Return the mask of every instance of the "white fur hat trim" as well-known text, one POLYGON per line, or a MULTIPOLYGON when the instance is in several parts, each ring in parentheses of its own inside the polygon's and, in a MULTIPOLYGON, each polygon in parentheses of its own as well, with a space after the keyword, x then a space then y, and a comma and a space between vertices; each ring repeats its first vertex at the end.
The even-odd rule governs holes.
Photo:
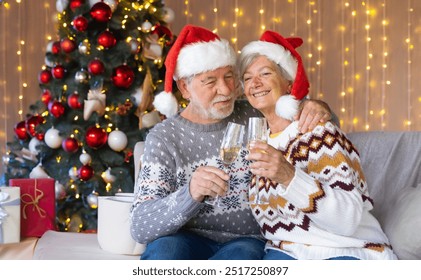
POLYGON ((278 44, 273 43, 264 41, 253 41, 245 46, 242 50, 242 55, 246 55, 250 53, 258 53, 267 57, 272 60, 277 64, 281 66, 290 76, 294 80, 296 76, 298 63, 289 50, 286 49, 282 46, 278 44))
POLYGON ((203 42, 193 43, 185 46, 181 49, 177 59, 177 65, 175 70, 174 77, 176 80, 205 72, 215 70, 215 69, 227 66, 234 66, 236 62, 236 56, 235 52, 227 40, 221 39, 208 42, 203 42))

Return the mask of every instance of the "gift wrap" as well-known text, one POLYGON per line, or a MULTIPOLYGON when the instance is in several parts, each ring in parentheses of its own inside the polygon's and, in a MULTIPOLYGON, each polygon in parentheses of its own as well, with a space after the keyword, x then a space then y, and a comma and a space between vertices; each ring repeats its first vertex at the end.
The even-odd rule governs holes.
POLYGON ((129 219, 130 210, 134 198, 133 194, 123 194, 125 193, 114 196, 102 196, 98 197, 98 227, 97 232, 98 242, 101 248, 106 251, 118 254, 135 255, 140 255, 145 250, 145 245, 137 243, 131 236, 130 231, 130 217, 129 219))
POLYGON ((21 215, 20 204, 20 187, 0 187, 0 244, 15 243, 20 242, 20 219, 21 215))
POLYGON ((18 186, 20 190, 21 201, 20 205, 21 213, 21 238, 26 237, 40 237, 48 230, 56 230, 55 221, 55 179, 43 178, 41 179, 9 179, 9 186, 18 186))

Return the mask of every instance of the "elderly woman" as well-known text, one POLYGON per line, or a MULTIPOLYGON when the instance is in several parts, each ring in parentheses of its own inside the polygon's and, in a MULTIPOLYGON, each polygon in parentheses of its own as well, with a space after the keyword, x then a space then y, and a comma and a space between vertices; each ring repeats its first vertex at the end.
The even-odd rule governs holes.
MULTIPOLYGON (((239 58, 239 71, 245 94, 250 104, 264 115, 268 123, 268 143, 253 143, 247 159, 251 161, 251 171, 254 177, 260 177, 258 190, 260 196, 269 204, 251 204, 253 214, 260 225, 261 231, 267 240, 265 259, 396 259, 387 238, 378 222, 370 212, 373 206, 361 166, 358 152, 343 132, 331 122, 320 123, 309 132, 299 133, 297 121, 292 120, 299 105, 299 101, 307 95, 309 86, 301 58, 295 49, 302 44, 301 38, 285 38, 274 32, 266 31, 258 41, 251 42, 244 47, 239 58)), ((250 196, 256 190, 251 187, 250 196)))

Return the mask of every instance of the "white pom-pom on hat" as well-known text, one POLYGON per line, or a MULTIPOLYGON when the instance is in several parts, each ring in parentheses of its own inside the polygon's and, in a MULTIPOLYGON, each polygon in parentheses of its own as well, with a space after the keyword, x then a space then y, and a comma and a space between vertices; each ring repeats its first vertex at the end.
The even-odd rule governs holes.
POLYGON ((154 97, 153 105, 159 112, 167 117, 170 117, 176 115, 178 111, 178 102, 174 95, 170 92, 168 92, 162 91, 154 97))
POLYGON ((277 99, 275 111, 277 115, 285 119, 293 121, 295 116, 297 115, 299 109, 300 101, 296 99, 293 95, 289 94, 281 96, 278 100, 277 99))

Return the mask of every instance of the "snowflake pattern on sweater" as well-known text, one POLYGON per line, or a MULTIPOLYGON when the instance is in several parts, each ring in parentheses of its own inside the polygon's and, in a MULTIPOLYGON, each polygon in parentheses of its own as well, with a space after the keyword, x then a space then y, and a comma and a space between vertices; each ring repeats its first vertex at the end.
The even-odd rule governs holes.
POLYGON ((230 189, 227 195, 221 198, 224 207, 213 206, 193 200, 189 192, 189 184, 193 173, 199 166, 210 165, 223 169, 222 162, 219 158, 219 148, 224 130, 229 121, 246 124, 249 117, 260 115, 246 101, 238 101, 235 106, 234 111, 231 116, 219 123, 204 125, 191 122, 178 115, 172 118, 167 119, 155 126, 147 135, 141 169, 137 181, 137 187, 138 191, 131 212, 131 235, 138 243, 148 243, 160 237, 174 233, 181 229, 189 230, 219 242, 225 242, 238 237, 250 236, 262 239, 257 223, 252 214, 249 206, 242 201, 247 194, 251 173, 249 169, 249 163, 245 158, 248 152, 243 147, 237 160, 229 166, 230 172, 230 189))
MULTIPOLYGON (((397 259, 392 251, 387 238, 378 222, 370 212, 374 202, 370 199, 358 152, 342 131, 330 122, 318 125, 313 131, 303 134, 299 133, 297 122, 293 122, 281 134, 269 139, 269 144, 281 151, 285 157, 295 168, 295 176, 287 188, 281 185, 264 178, 260 182, 259 195, 270 204, 252 205, 253 214, 260 225, 263 236, 268 240, 266 248, 280 250, 298 259, 326 259, 339 256, 352 256, 362 259, 397 259)), ((251 194, 255 191, 252 187, 249 198, 253 199, 251 194)))

